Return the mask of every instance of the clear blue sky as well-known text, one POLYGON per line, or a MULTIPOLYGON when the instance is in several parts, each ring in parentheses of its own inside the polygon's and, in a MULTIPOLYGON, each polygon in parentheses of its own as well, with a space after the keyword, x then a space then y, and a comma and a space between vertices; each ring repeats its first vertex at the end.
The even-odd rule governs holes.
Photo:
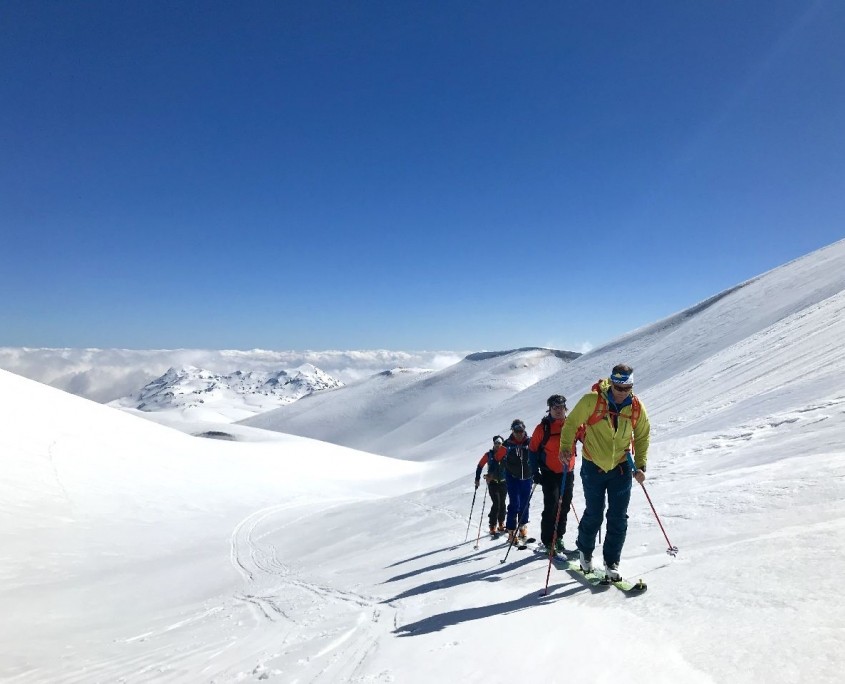
POLYGON ((408 2, 4 1, 0 6, 0 345, 145 348, 394 349, 497 349, 535 345, 572 349, 601 342, 665 316, 845 235, 845 1, 759 0, 743 2, 408 2))

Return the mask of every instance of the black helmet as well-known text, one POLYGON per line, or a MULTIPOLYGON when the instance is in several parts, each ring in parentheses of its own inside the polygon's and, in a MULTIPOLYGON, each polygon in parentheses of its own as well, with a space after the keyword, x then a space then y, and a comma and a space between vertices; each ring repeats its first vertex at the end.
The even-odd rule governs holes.
POLYGON ((564 396, 559 394, 555 394, 550 396, 547 400, 547 406, 550 408, 557 406, 561 406, 566 407, 566 400, 564 396))
POLYGON ((511 425, 511 431, 520 430, 525 431, 525 425, 523 421, 519 419, 514 419, 511 425))
POLYGON ((505 440, 499 435, 497 435, 493 437, 493 442, 498 445, 502 444, 505 440))

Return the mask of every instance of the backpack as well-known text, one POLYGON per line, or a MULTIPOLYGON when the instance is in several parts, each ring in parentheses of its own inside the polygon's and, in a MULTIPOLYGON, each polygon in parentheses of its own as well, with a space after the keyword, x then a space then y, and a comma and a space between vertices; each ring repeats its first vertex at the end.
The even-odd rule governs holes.
MULTIPOLYGON (((592 391, 597 391, 597 400, 592 414, 587 420, 586 425, 593 425, 604 419, 610 413, 614 413, 609 410, 608 403, 604 393, 600 390, 601 379, 592 386, 592 391)), ((632 432, 636 425, 641 413, 641 405, 637 395, 632 395, 632 411, 630 419, 632 423, 632 432)), ((623 417, 628 418, 619 414, 614 414, 623 417)))
POLYGON ((551 425, 552 421, 549 416, 544 416, 540 423, 543 427, 543 437, 537 448, 536 452, 538 456, 538 467, 544 472, 549 470, 545 462, 546 455, 545 448, 551 436, 551 425))
MULTIPOLYGON (((586 422, 578 427, 576 434, 576 440, 583 444, 586 434, 586 425, 592 426, 605 419, 606 415, 614 413, 609 410, 608 403, 604 393, 600 387, 602 381, 601 379, 592 386, 591 390, 597 392, 597 399, 593 412, 586 422)), ((641 413, 641 405, 637 395, 632 395, 632 410, 630 419, 632 424, 632 451, 633 449, 633 432, 636 427, 637 422, 641 413)), ((619 414, 613 414, 624 418, 628 418, 619 414)))
POLYGON ((487 461, 488 469, 487 474, 497 482, 505 481, 505 475, 502 463, 495 460, 495 454, 498 448, 493 448, 487 452, 487 461))

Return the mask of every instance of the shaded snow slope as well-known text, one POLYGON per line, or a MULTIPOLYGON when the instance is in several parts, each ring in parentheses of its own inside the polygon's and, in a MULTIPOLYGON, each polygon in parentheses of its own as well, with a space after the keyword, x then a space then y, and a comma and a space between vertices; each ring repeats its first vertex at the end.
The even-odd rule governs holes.
POLYGON ((425 444, 442 432, 459 429, 462 421, 483 414, 502 400, 526 389, 566 367, 579 354, 545 349, 528 348, 507 352, 471 354, 460 362, 441 371, 427 373, 394 371, 381 374, 342 389, 309 396, 296 403, 240 422, 245 425, 307 436, 372 452, 403 457, 416 447, 415 458, 424 459, 438 458, 450 450, 442 445, 428 452, 425 444))

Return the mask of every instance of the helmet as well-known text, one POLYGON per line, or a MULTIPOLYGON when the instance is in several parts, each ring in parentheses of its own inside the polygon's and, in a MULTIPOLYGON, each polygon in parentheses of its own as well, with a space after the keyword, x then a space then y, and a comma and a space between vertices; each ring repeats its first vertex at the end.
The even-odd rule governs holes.
POLYGON ((550 408, 560 406, 566 407, 566 400, 564 396, 559 394, 555 394, 550 396, 547 400, 547 406, 550 408))
POLYGON ((500 435, 496 435, 493 439, 494 444, 498 445, 503 444, 504 440, 500 435))
POLYGON ((523 421, 519 419, 514 419, 511 425, 511 431, 514 431, 518 429, 524 431, 525 429, 525 425, 523 421))

